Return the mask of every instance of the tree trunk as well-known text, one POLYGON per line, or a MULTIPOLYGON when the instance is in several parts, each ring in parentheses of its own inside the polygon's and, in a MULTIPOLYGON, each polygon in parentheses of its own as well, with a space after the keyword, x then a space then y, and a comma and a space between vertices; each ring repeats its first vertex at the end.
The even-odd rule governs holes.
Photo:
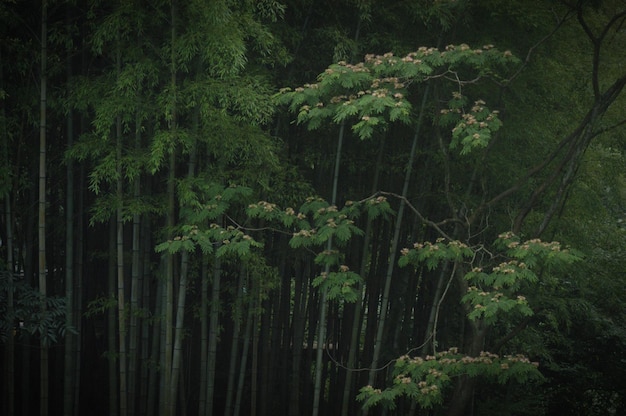
POLYGON ((257 412, 258 380, 259 340, 260 336, 259 322, 261 299, 261 289, 259 284, 256 290, 256 301, 251 302, 251 306, 256 306, 258 309, 254 311, 253 315, 252 330, 252 354, 251 377, 251 394, 250 407, 251 409, 250 416, 256 416, 257 412))
MULTIPOLYGON (((8 279, 7 290, 7 314, 10 318, 14 313, 14 274, 15 270, 13 254, 13 218, 11 202, 11 192, 12 186, 7 183, 7 191, 4 197, 6 232, 6 249, 7 253, 6 260, 6 271, 8 279)), ((4 384, 6 386, 2 410, 8 416, 13 416, 15 413, 15 331, 10 331, 7 337, 4 353, 4 384)), ((2 150, 4 154, 4 164, 8 167, 10 163, 8 142, 9 144, 9 136, 6 121, 6 108, 3 101, 0 116, 2 140, 2 150)), ((4 63, 0 50, 0 90, 4 90, 4 63)))
POLYGON ((188 274, 189 253, 184 251, 181 257, 181 266, 177 305, 176 323, 175 332, 175 339, 173 351, 172 366, 172 379, 170 383, 171 388, 170 415, 177 415, 176 408, 180 373, 182 365, 182 342, 184 335, 184 320, 188 274))
MULTIPOLYGON (((287 251, 281 255, 281 267, 280 274, 284 276, 283 281, 285 286, 284 290, 282 318, 280 348, 277 358, 279 364, 280 371, 277 373, 279 377, 277 381, 280 386, 280 397, 275 402, 281 407, 275 407, 274 413, 287 414, 289 407, 289 396, 290 388, 288 383, 290 372, 290 360, 288 359, 293 350, 291 347, 292 339, 291 318, 293 314, 291 307, 293 297, 292 292, 292 281, 293 275, 288 264, 290 260, 287 251)), ((282 241, 282 237, 278 241, 282 241)))
MULTIPOLYGON (((39 291, 42 297, 41 305, 42 314, 46 315, 46 303, 45 299, 47 295, 46 276, 46 169, 47 107, 47 1, 43 0, 41 7, 41 53, 40 94, 40 132, 39 155, 39 174, 38 249, 39 257, 38 261, 39 291)), ((49 355, 47 334, 41 332, 40 337, 40 416, 48 416, 49 386, 49 355)))
MULTIPOLYGON (((141 213, 133 212, 132 240, 131 292, 130 309, 129 335, 128 392, 128 404, 129 414, 134 415, 138 409, 136 397, 137 393, 137 380, 138 358, 139 353, 138 348, 140 332, 140 328, 138 324, 141 294, 143 284, 142 279, 141 248, 141 213)), ((137 111, 135 126, 135 148, 139 150, 141 143, 141 119, 137 111)), ((141 195, 141 189, 140 177, 139 175, 134 179, 133 186, 133 200, 138 201, 141 195)))
POLYGON ((164 264, 164 273, 161 284, 164 286, 161 292, 162 297, 161 310, 162 323, 161 328, 160 353, 160 362, 158 374, 159 389, 158 400, 158 407, 160 416, 168 416, 169 406, 169 380, 171 380, 171 361, 173 345, 173 295, 173 290, 174 256, 169 253, 165 255, 164 264))
POLYGON ((199 401, 198 416, 205 416, 207 413, 207 371, 208 367, 207 363, 208 345, 208 304, 209 300, 208 293, 209 280, 208 275, 208 265, 206 256, 203 256, 202 260, 201 281, 201 290, 200 294, 201 298, 201 309, 200 316, 201 334, 200 357, 200 372, 199 401))
MULTIPOLYGON (((155 352, 151 357, 149 352, 150 336, 151 327, 148 319, 143 319, 141 327, 141 364, 139 394, 139 415, 144 416, 147 414, 150 381, 149 375, 151 372, 147 363, 149 359, 157 357, 155 352)), ((140 244, 142 251, 143 264, 142 271, 142 307, 147 311, 150 307, 150 295, 151 271, 149 266, 151 253, 150 244, 150 231, 147 219, 143 220, 141 226, 141 234, 142 244, 140 244)), ((154 335, 152 339, 152 344, 158 344, 158 336, 154 335)), ((149 189, 145 193, 150 194, 149 189)), ((159 330, 153 333, 158 334, 159 330)), ((157 294, 157 304, 159 299, 157 294)), ((154 310, 158 311, 157 306, 154 310)))
MULTIPOLYGON (((234 409, 232 416, 239 416, 243 394, 244 386, 244 382, 246 378, 247 362, 251 338, 251 334, 253 329, 253 321, 255 320, 254 313, 255 304, 252 301, 249 306, 244 334, 243 349, 241 356, 239 374, 234 409)), ((231 416, 230 412, 224 416, 231 416)), ((250 412, 253 412, 252 408, 250 412)))
POLYGON ((309 283, 304 279, 309 277, 309 272, 308 261, 304 267, 299 260, 297 260, 295 278, 295 294, 293 310, 294 314, 292 327, 293 339, 291 347, 293 352, 292 353, 291 380, 289 404, 289 416, 300 416, 300 396, 301 374, 303 345, 305 330, 305 323, 309 283))
MULTIPOLYGON (((166 299, 165 306, 165 315, 164 370, 163 375, 164 379, 162 395, 163 397, 163 405, 162 410, 164 416, 175 416, 169 412, 172 408, 171 401, 176 400, 176 398, 171 397, 172 388, 170 384, 172 380, 173 336, 174 316, 173 318, 174 298, 174 257, 171 253, 167 255, 166 288, 165 295, 166 299)), ((176 21, 176 9, 175 0, 172 0, 170 4, 170 26, 171 41, 170 48, 170 82, 171 118, 169 122, 169 128, 175 137, 177 127, 176 110, 176 82, 175 43, 176 35, 175 25, 176 21)), ((176 165, 175 150, 175 145, 170 149, 169 164, 169 174, 167 184, 167 194, 168 202, 167 225, 168 232, 171 234, 175 224, 175 184, 176 176, 175 169, 176 165)))
MULTIPOLYGON (((378 314, 378 305, 382 290, 382 280, 378 277, 385 274, 386 260, 389 256, 389 244, 384 243, 391 240, 391 233, 393 226, 387 221, 381 221, 374 229, 375 234, 373 239, 371 252, 373 253, 365 287, 364 302, 367 306, 367 316, 362 319, 366 320, 364 340, 375 340, 376 328, 378 314)), ((360 361, 362 364, 370 363, 373 356, 373 342, 364 343, 362 357, 360 361)), ((360 384, 366 384, 369 374, 360 374, 358 378, 360 384)))
MULTIPOLYGON (((67 161, 66 174, 67 189, 66 194, 66 212, 65 271, 66 321, 66 327, 71 328, 75 327, 75 317, 74 266, 75 235, 74 220, 74 163, 71 158, 67 161)), ((75 412, 74 408, 76 391, 78 386, 76 382, 76 368, 79 357, 76 353, 78 338, 72 331, 67 331, 65 335, 64 366, 64 399, 63 404, 64 416, 73 416, 75 412)), ((74 136, 74 122, 73 113, 70 108, 66 117, 67 137, 67 145, 68 149, 73 146, 74 136)), ((71 56, 69 53, 66 57, 66 75, 68 82, 72 77, 72 63, 71 56)), ((69 32, 71 17, 68 7, 65 18, 65 25, 69 32)))
MULTIPOLYGON (((14 386, 15 382, 15 331, 12 327, 7 337, 4 353, 4 368, 5 372, 4 377, 6 389, 4 399, 3 412, 8 416, 13 416, 15 412, 15 390, 14 386)), ((6 235, 7 265, 7 269, 2 272, 6 272, 8 280, 7 289, 7 316, 12 317, 14 313, 14 271, 13 248, 12 215, 11 204, 9 194, 7 194, 5 200, 6 235)))
POLYGON ((301 389, 304 393, 303 398, 303 402, 299 407, 306 409, 312 407, 313 399, 312 393, 314 389, 314 385, 309 372, 313 369, 315 348, 314 348, 318 322, 319 312, 318 308, 320 291, 312 288, 312 282, 315 273, 312 267, 308 276, 309 294, 307 304, 308 306, 306 316, 307 321, 306 325, 307 336, 305 356, 303 368, 305 372, 301 381, 305 382, 301 389))
MULTIPOLYGON (((118 399, 119 395, 118 382, 117 354, 116 353, 118 347, 116 344, 117 338, 116 309, 110 306, 107 310, 107 321, 108 361, 109 389, 108 393, 109 397, 109 415, 114 416, 119 415, 119 403, 118 399)), ((116 297, 116 223, 112 217, 109 223, 109 248, 108 252, 109 256, 108 265, 108 296, 113 299, 116 297)))
MULTIPOLYGON (((449 416, 459 416, 472 415, 473 411, 470 407, 474 393, 477 379, 466 376, 461 376, 457 381, 450 405, 447 414, 449 416)), ((467 355, 474 357, 479 355, 483 348, 486 334, 486 328, 479 322, 470 321, 469 326, 471 330, 467 355)))
MULTIPOLYGON (((281 308, 285 287, 289 290, 289 286, 284 284, 283 278, 271 297, 264 302, 268 306, 264 310, 262 317, 262 327, 266 329, 267 337, 263 337, 262 355, 259 384, 259 390, 258 394, 259 400, 258 413, 264 415, 270 413, 284 413, 282 412, 277 412, 275 408, 278 403, 281 403, 280 394, 280 390, 277 386, 276 381, 279 377, 279 373, 282 362, 280 362, 281 342, 281 325, 282 319, 281 312, 281 308)), ((279 272, 279 276, 284 276, 279 272)))
MULTIPOLYGON (((129 327, 128 374, 128 401, 127 405, 130 414, 134 415, 138 408, 136 399, 137 387, 138 349, 140 330, 138 323, 138 316, 140 312, 140 303, 142 284, 143 286, 142 278, 140 249, 141 219, 141 214, 133 213, 132 248, 131 287, 130 315, 129 327)), ((139 179, 137 178, 134 185, 134 198, 139 198, 139 179)))
MULTIPOLYGON (((383 336, 385 328, 391 283, 392 278, 395 267, 396 256, 402 227, 402 223, 405 206, 405 200, 408 190, 417 148, 417 144, 420 134, 422 122, 426 108, 427 99, 430 87, 427 85, 422 97, 422 101, 411 150, 407 164, 401 199, 395 225, 394 233, 389 254, 389 258, 383 291, 383 294, 374 347, 373 356, 368 379, 368 385, 374 385, 378 371, 379 361, 383 340, 383 336)), ((363 413, 367 414, 367 410, 363 413)))
MULTIPOLYGON (((473 410, 469 408, 472 400, 477 379, 466 376, 462 376, 457 380, 454 392, 449 406, 447 412, 447 416, 463 416, 473 414, 473 410)), ((468 356, 473 357, 478 356, 483 349, 487 332, 487 328, 481 320, 470 320, 465 318, 465 328, 469 328, 469 334, 464 337, 464 348, 468 356)), ((462 267, 455 263, 452 273, 457 282, 460 294, 468 292, 468 283, 464 278, 465 274, 462 267)), ((463 304, 467 316, 471 311, 469 304, 463 304)))
MULTIPOLYGON (((164 335, 164 324, 163 320, 165 303, 164 294, 165 289, 164 278, 157 283, 157 288, 155 310, 155 316, 159 318, 154 321, 152 332, 151 358, 154 363, 163 362, 161 352, 163 345, 164 335)), ((154 365, 149 368, 149 375, 146 402, 146 414, 150 416, 160 413, 155 408, 157 401, 160 401, 161 397, 157 397, 157 392, 160 388, 160 384, 156 384, 163 381, 162 372, 154 365)), ((162 259, 162 262, 167 260, 162 259)))
MULTIPOLYGON (((32 407, 36 405, 31 399, 36 393, 30 382, 32 367, 31 363, 34 359, 34 350, 36 347, 30 334, 27 332, 23 335, 20 367, 21 373, 21 387, 19 391, 21 405, 22 415, 30 415, 32 411, 32 407)), ((24 253, 24 272, 25 282, 33 287, 37 284, 34 280, 37 271, 36 268, 37 260, 35 257, 35 250, 30 249, 26 249, 24 253)), ((35 229, 37 222, 34 215, 29 215, 26 219, 26 242, 25 247, 30 248, 35 247, 36 243, 34 238, 37 233, 35 229)), ((37 188, 32 186, 29 192, 29 199, 31 207, 37 204, 37 188)))
MULTIPOLYGON (((241 337, 241 323, 243 319, 243 312, 244 282, 246 278, 246 271, 245 266, 241 266, 238 283, 234 309, 232 314, 233 324, 233 331, 230 355, 226 398, 224 416, 231 416, 233 413, 233 400, 235 389, 235 382, 237 375, 237 363, 242 361, 238 360, 237 357, 239 353, 239 344, 241 337)), ((249 342, 249 334, 246 335, 249 342)))
MULTIPOLYGON (((357 355, 360 346, 359 339, 361 332, 361 318, 363 306, 363 283, 359 283, 357 290, 359 294, 355 304, 351 330, 347 366, 347 371, 344 386, 341 411, 341 416, 348 416, 350 408, 350 403, 354 401, 352 395, 352 383, 354 378, 354 374, 351 370, 355 368, 357 355)), ((363 249, 361 255, 361 263, 359 269, 359 274, 363 279, 366 274, 370 255, 370 243, 372 236, 372 220, 368 217, 365 229, 363 245, 363 249)), ((378 190, 380 173, 382 169, 382 158, 384 153, 385 141, 384 137, 381 141, 377 157, 376 165, 371 192, 373 193, 378 190)))
MULTIPOLYGON (((66 326, 70 328, 74 327, 74 230, 74 169, 73 162, 70 158, 67 163, 66 176, 67 183, 66 208, 65 277, 66 315, 66 326)), ((76 336, 70 331, 66 331, 65 338, 64 377, 64 416, 73 416, 74 412, 74 393, 77 385, 75 384, 76 348, 76 336)), ((67 125, 68 149, 73 145, 73 121, 72 112, 70 111, 67 116, 67 125)), ((68 57, 68 79, 71 74, 71 65, 68 57)))
MULTIPOLYGON (((170 382, 170 410, 169 414, 173 416, 177 415, 176 408, 179 380, 182 358, 182 344, 184 328, 184 319, 187 288, 189 257, 190 253, 187 251, 183 251, 181 258, 180 276, 177 305, 175 336, 172 363, 172 379, 170 382)), ((194 177, 196 166, 196 144, 193 143, 190 150, 187 177, 189 181, 194 177)), ((175 13, 173 9, 172 14, 172 22, 174 22, 175 13)), ((175 72, 171 81, 175 86, 175 72)), ((197 119, 195 119, 195 128, 197 131, 197 119)), ((176 120, 174 115, 174 121, 176 120)))
POLYGON ((219 308, 221 269, 221 261, 215 254, 213 268, 213 278, 211 294, 209 331, 207 365, 207 390, 206 397, 207 403, 206 416, 212 416, 214 407, 214 396, 216 371, 217 351, 217 345, 219 334, 219 308))
MULTIPOLYGON (((320 408, 321 397, 323 354, 326 335, 327 292, 322 289, 320 297, 319 330, 317 340, 317 348, 315 372, 315 376, 314 393, 312 415, 318 416, 320 408)), ((338 183, 339 171, 344 135, 345 123, 342 122, 340 126, 335 163, 331 201, 331 205, 336 205, 338 183)), ((327 242, 326 248, 328 251, 332 250, 332 235, 327 242)), ((327 276, 330 271, 330 265, 327 264, 324 271, 327 276)))
POLYGON ((82 357, 82 315, 83 290, 84 254, 84 164, 85 163, 81 163, 79 173, 78 209, 77 216, 78 220, 76 229, 77 233, 76 238, 76 259, 77 257, 75 278, 76 290, 76 298, 74 312, 74 321, 76 325, 77 336, 75 343, 75 369, 74 382, 75 386, 73 391, 74 399, 74 416, 79 416, 80 412, 80 396, 82 357))
POLYGON ((438 316, 446 273, 448 270, 448 263, 446 262, 442 268, 438 277, 435 292, 430 310, 429 317, 425 334, 426 340, 421 349, 421 355, 426 355, 429 351, 434 354, 436 351, 436 323, 438 316))
POLYGON ((170 415, 176 415, 176 409, 177 397, 181 367, 181 362, 183 331, 186 295, 187 290, 188 260, 189 255, 188 252, 183 252, 181 258, 181 265, 179 285, 177 307, 175 333, 175 338, 173 350, 172 367, 172 378, 170 382, 170 415))
POLYGON ((126 360, 127 356, 126 349, 126 316, 125 293, 124 254, 123 205, 123 174, 121 165, 122 151, 122 125, 121 116, 118 116, 116 122, 116 135, 117 147, 116 154, 117 166, 116 197, 117 201, 116 218, 116 249, 117 291, 118 319, 119 361, 119 394, 120 416, 127 416, 127 365, 126 360))

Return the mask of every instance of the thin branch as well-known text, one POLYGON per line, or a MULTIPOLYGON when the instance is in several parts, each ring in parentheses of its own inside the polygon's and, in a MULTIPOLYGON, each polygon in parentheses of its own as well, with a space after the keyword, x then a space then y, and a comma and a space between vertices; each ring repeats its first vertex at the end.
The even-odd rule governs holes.
MULTIPOLYGON (((341 368, 349 372, 375 371, 381 371, 387 368, 399 359, 394 359, 390 360, 382 366, 375 368, 362 367, 360 368, 351 368, 343 364, 333 356, 331 354, 329 348, 325 348, 328 358, 334 363, 336 367, 341 368)), ((429 342, 432 337, 432 334, 426 338, 422 344, 412 348, 405 352, 400 358, 407 356, 413 352, 418 350, 422 348, 429 342)))
POLYGON ((466 80, 462 80, 458 77, 456 72, 451 71, 449 72, 455 75, 454 79, 453 77, 444 76, 444 79, 454 82, 460 85, 461 86, 472 84, 474 84, 481 80, 483 77, 482 75, 478 75, 478 76, 472 79, 466 80))
MULTIPOLYGON (((545 230, 552 219, 558 208, 564 204, 566 200, 567 191, 574 179, 580 165, 581 156, 585 151, 591 139, 591 135, 588 133, 584 136, 590 136, 585 139, 583 144, 576 149, 576 153, 569 161, 568 166, 562 178, 561 183, 558 189, 551 205, 545 213, 542 221, 535 232, 534 236, 539 237, 545 230)), ((515 227, 513 231, 519 231, 519 227, 515 227)))
POLYGON ((518 69, 507 81, 509 83, 519 76, 523 69, 528 65, 533 54, 536 49, 556 33, 560 28, 568 19, 574 15, 573 11, 570 10, 560 19, 557 22, 556 26, 550 32, 529 48, 524 61, 522 65, 518 69))
POLYGON ((391 192, 379 191, 378 194, 392 196, 401 200, 403 200, 406 205, 412 212, 416 214, 421 221, 435 229, 441 236, 451 241, 455 240, 442 230, 441 226, 451 223, 463 223, 458 219, 452 218, 443 220, 439 222, 434 222, 424 217, 418 209, 411 204, 409 200, 401 195, 391 192))
POLYGON ((594 45, 598 42, 598 38, 596 38, 593 32, 586 22, 583 17, 582 3, 577 4, 577 18, 582 28, 594 45))
POLYGON ((443 138, 439 129, 437 129, 435 134, 436 134, 440 150, 443 156, 444 178, 444 192, 446 200, 453 216, 456 218, 458 210, 452 199, 450 188, 451 179, 450 158, 445 146, 443 142, 443 138))
POLYGON ((510 331, 503 337, 497 341, 492 351, 498 351, 503 348, 505 344, 514 338, 522 332, 528 325, 531 321, 534 315, 526 317, 520 322, 510 331))
POLYGON ((599 67, 600 55, 601 43, 600 39, 596 38, 591 29, 587 24, 583 17, 582 8, 580 4, 577 13, 578 20, 585 33, 586 33, 593 45, 592 73, 592 84, 595 98, 598 99, 600 95, 598 67, 599 67))
MULTIPOLYGON (((604 39, 613 25, 619 21, 621 19, 626 18, 626 9, 618 13, 613 16, 609 21, 604 28, 602 32, 598 37, 598 42, 603 42, 604 39)), ((620 24, 620 27, 623 23, 623 20, 620 24)))
POLYGON ((281 234, 288 235, 292 236, 294 233, 282 230, 272 227, 259 227, 257 228, 247 227, 240 224, 234 219, 227 214, 224 214, 225 218, 229 220, 235 227, 236 229, 245 231, 249 232, 270 231, 276 232, 281 234))
POLYGON ((610 126, 600 129, 599 129, 592 134, 592 138, 594 138, 610 131, 622 126, 626 124, 626 119, 623 120, 610 126))
POLYGON ((538 164, 528 170, 514 185, 487 201, 483 203, 475 209, 469 219, 469 223, 473 223, 478 216, 486 209, 518 191, 528 180, 539 173, 548 165, 555 160, 558 155, 563 148, 580 134, 581 126, 579 126, 576 130, 560 142, 554 151, 553 151, 538 164))
POLYGON ((600 99, 599 73, 600 57, 602 43, 612 27, 615 24, 626 16, 626 9, 614 15, 604 27, 601 33, 597 37, 594 33, 583 17, 583 11, 582 4, 579 4, 577 10, 577 17, 581 26, 593 45, 592 82, 595 99, 600 99))
POLYGON ((451 273, 447 283, 444 291, 439 300, 437 304, 434 321, 433 329, 431 334, 432 338, 432 349, 434 355, 437 351, 436 346, 437 343, 436 338, 440 309, 443 302, 447 294, 450 287, 452 281, 457 271, 458 262, 456 260, 453 264, 453 269, 451 273))
MULTIPOLYGON (((573 174, 576 170, 582 156, 592 140, 596 136, 592 130, 594 124, 601 119, 610 106, 618 97, 626 84, 626 75, 618 80, 602 94, 598 97, 592 108, 588 113, 584 121, 575 132, 578 134, 575 137, 570 135, 574 139, 569 146, 569 150, 563 157, 561 161, 553 171, 552 175, 548 178, 535 190, 524 208, 515 220, 514 232, 519 232, 523 221, 538 199, 540 195, 544 193, 548 187, 554 183, 559 176, 563 177, 561 185, 557 191, 557 198, 553 208, 557 206, 560 198, 562 198, 566 191, 573 181, 573 174)), ((537 232, 541 232, 545 228, 555 209, 550 209, 546 215, 540 227, 537 232)))
POLYGON ((552 171, 552 173, 535 189, 523 208, 515 219, 512 232, 519 234, 523 221, 535 205, 541 195, 545 193, 548 188, 556 181, 565 169, 566 165, 572 165, 575 161, 583 148, 587 146, 580 143, 580 135, 571 144, 567 153, 552 171))

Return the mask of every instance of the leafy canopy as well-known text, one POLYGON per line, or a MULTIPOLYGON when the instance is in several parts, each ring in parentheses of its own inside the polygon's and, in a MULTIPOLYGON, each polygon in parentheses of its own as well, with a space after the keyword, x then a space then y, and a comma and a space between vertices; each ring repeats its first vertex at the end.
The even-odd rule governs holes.
MULTIPOLYGON (((498 70, 518 61, 509 51, 501 52, 489 44, 475 50, 464 44, 447 46, 442 52, 436 48, 423 47, 400 58, 390 52, 383 55, 366 54, 364 62, 353 64, 343 61, 331 65, 319 75, 316 83, 309 84, 293 89, 283 88, 277 96, 279 103, 287 105, 292 112, 297 113, 297 122, 313 130, 328 122, 339 123, 350 121, 353 132, 361 139, 370 138, 376 129, 385 129, 389 123, 398 122, 409 124, 411 120, 412 104, 408 97, 414 87, 435 79, 447 80, 460 87, 464 84, 486 76, 497 77, 498 70)), ((456 114, 465 121, 455 132, 456 140, 467 146, 476 140, 483 148, 490 137, 490 133, 500 127, 496 114, 478 102, 469 115, 461 114, 458 100, 452 102, 451 115, 456 114)))
MULTIPOLYGON (((493 325, 506 314, 532 315, 533 311, 525 296, 519 294, 522 289, 538 285, 541 277, 544 281, 551 275, 562 273, 567 266, 581 259, 578 253, 562 247, 558 242, 544 242, 538 239, 523 241, 513 233, 507 232, 498 236, 487 260, 482 260, 485 247, 471 247, 459 241, 439 238, 435 242, 415 243, 413 247, 402 249, 399 266, 424 265, 431 271, 446 262, 474 266, 463 276, 469 283, 469 289, 461 301, 470 306, 467 318, 488 325, 493 325), (474 265, 475 261, 485 264, 474 265)), ((538 366, 523 355, 503 356, 483 351, 476 357, 460 355, 456 347, 424 358, 404 356, 397 359, 393 373, 393 385, 383 390, 367 386, 361 389, 358 398, 366 408, 378 405, 393 409, 398 397, 405 396, 415 401, 423 408, 430 408, 442 404, 445 391, 450 387, 453 378, 462 375, 492 379, 502 384, 512 380, 523 382, 542 379, 538 366)))

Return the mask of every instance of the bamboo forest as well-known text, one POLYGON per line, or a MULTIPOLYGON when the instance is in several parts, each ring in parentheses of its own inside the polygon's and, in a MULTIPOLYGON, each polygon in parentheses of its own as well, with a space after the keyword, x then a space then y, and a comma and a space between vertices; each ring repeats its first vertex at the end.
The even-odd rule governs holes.
POLYGON ((232 416, 247 415, 600 416, 626 413, 626 2, 615 0, 0 0, 0 414, 8 416, 232 416))

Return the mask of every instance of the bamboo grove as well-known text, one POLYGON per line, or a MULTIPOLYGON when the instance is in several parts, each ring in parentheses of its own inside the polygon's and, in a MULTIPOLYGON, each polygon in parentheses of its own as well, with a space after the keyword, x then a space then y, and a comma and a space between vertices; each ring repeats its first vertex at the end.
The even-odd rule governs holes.
POLYGON ((621 0, 382 0, 265 0, 113 1, 0 1, 0 122, 1 130, 0 330, 2 415, 342 415, 619 415, 626 410, 623 351, 626 347, 626 110, 626 8, 621 0))

